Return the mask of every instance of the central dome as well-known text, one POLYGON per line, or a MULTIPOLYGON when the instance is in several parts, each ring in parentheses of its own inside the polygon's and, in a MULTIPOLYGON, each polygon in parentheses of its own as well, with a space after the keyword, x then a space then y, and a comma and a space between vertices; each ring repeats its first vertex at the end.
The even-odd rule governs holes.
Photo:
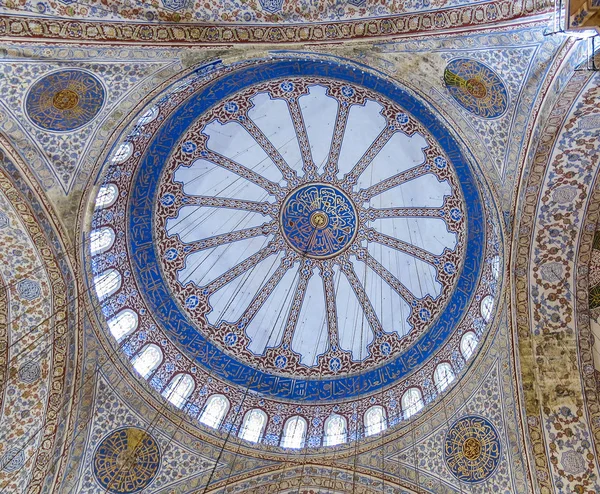
MULTIPOLYGON (((109 327, 125 313, 138 327, 124 347, 134 360, 152 353, 154 364, 135 368, 152 376, 153 386, 163 389, 176 378, 202 393, 190 394, 199 411, 208 398, 222 393, 243 396, 243 407, 256 406, 274 416, 273 429, 295 413, 308 418, 325 413, 354 414, 355 407, 382 406, 386 399, 391 411, 407 392, 412 403, 432 395, 431 383, 457 375, 482 335, 494 306, 499 268, 496 216, 486 214, 488 200, 456 141, 433 112, 413 94, 378 74, 336 61, 284 57, 210 66, 178 85, 140 118, 132 134, 117 148, 107 174, 111 196, 95 214, 94 227, 123 233, 93 263, 97 277, 119 276, 120 290, 102 300, 109 327)), ((324 425, 315 418, 308 431, 324 425)), ((219 406, 228 411, 221 396, 219 406)))

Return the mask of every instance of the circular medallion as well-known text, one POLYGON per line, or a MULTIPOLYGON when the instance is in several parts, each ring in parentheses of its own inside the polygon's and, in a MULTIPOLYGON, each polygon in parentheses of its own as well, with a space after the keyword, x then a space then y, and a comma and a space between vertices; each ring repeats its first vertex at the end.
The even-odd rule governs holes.
POLYGON ((134 427, 128 427, 113 431, 104 438, 96 448, 93 461, 93 472, 100 486, 107 491, 116 494, 134 493, 139 492, 148 487, 154 479, 160 466, 160 452, 156 440, 144 430, 134 427))
POLYGON ((324 259, 337 255, 348 247, 352 241, 357 231, 357 220, 356 211, 350 199, 340 190, 330 185, 314 183, 305 185, 293 191, 284 202, 281 212, 281 226, 284 237, 291 247, 304 256, 317 259, 324 259))
POLYGON ((508 103, 508 95, 506 87, 498 75, 491 69, 480 62, 470 59, 455 59, 448 64, 444 73, 444 81, 450 93, 459 104, 472 113, 484 118, 494 118, 500 116, 506 111, 508 103))
POLYGON ((25 104, 26 112, 32 122, 43 129, 61 132, 74 130, 83 126, 91 121, 98 113, 102 107, 105 97, 105 93, 101 83, 97 78, 87 72, 72 69, 49 74, 36 82, 28 93, 25 104))
POLYGON ((474 483, 484 481, 492 475, 497 467, 501 457, 501 446, 498 432, 487 419, 475 416, 463 417, 451 427, 446 436, 444 448, 445 461, 452 474, 460 481, 474 483))

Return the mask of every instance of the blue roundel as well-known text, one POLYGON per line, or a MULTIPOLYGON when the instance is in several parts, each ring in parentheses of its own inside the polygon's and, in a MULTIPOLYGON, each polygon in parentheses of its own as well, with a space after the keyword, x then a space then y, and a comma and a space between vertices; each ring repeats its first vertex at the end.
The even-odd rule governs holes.
POLYGON ((477 416, 466 416, 454 423, 447 432, 444 444, 444 458, 447 466, 452 474, 461 482, 474 483, 482 482, 492 476, 501 459, 501 443, 499 433, 488 419, 477 416))
POLYGON ((294 249, 305 256, 318 259, 324 259, 338 254, 349 246, 357 231, 357 215, 354 206, 345 193, 335 187, 324 184, 308 184, 292 192, 283 205, 281 216, 281 225, 285 238, 294 249))
POLYGON ((448 64, 444 73, 444 79, 447 89, 455 100, 468 111, 482 118, 495 118, 501 116, 507 110, 509 98, 505 84, 493 70, 479 61, 471 59, 455 59, 448 64))

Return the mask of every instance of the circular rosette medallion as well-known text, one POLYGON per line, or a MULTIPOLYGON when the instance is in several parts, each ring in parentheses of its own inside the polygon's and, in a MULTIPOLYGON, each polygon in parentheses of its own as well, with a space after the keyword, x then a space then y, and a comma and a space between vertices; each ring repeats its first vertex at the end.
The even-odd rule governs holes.
POLYGON ((116 430, 107 435, 99 444, 94 454, 93 467, 94 474, 101 487, 107 491, 116 494, 134 493, 139 492, 148 487, 154 479, 160 466, 160 453, 158 445, 154 438, 144 430, 134 427, 129 427, 116 430))
POLYGON ((346 194, 333 186, 320 184, 307 184, 292 192, 286 199, 283 205, 281 215, 281 227, 285 238, 291 247, 301 254, 316 259, 324 259, 337 255, 349 246, 357 231, 357 218, 356 211, 351 201, 346 194))
POLYGON ((460 481, 474 483, 484 481, 493 474, 501 458, 501 445, 498 433, 492 424, 486 418, 472 416, 462 418, 451 427, 446 436, 444 448, 445 461, 452 474, 460 481))
POLYGON ((83 126, 92 120, 98 113, 102 107, 105 97, 105 92, 101 83, 96 77, 85 71, 70 69, 52 73, 38 80, 32 87, 27 96, 25 104, 27 114, 34 124, 44 129, 58 132, 71 131, 83 126))
POLYGON ((506 111, 508 104, 508 93, 505 85, 497 74, 491 69, 482 63, 471 59, 455 59, 448 64, 444 73, 444 81, 450 93, 457 102, 470 112, 484 118, 494 118, 500 116, 506 111))

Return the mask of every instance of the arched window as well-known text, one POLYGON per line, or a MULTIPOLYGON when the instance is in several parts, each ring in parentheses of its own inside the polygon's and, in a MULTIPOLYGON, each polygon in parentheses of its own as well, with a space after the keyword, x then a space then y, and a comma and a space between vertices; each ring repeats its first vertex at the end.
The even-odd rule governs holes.
POLYGON ((115 235, 113 229, 109 227, 104 227, 96 230, 93 230, 90 234, 90 252, 92 256, 104 252, 110 248, 114 244, 115 235))
POLYGON ((130 309, 125 309, 121 311, 113 318, 108 321, 109 330, 116 340, 119 342, 137 328, 138 322, 138 318, 137 313, 130 309))
POLYGON ((424 407, 421 393, 419 389, 415 388, 409 388, 402 397, 402 408, 404 412, 404 417, 408 419, 424 407))
POLYGON ((203 411, 199 419, 199 421, 213 428, 219 428, 219 427, 229 408, 229 401, 224 395, 212 395, 207 401, 203 411))
POLYGON ((158 109, 155 105, 148 110, 140 117, 138 121, 138 125, 144 125, 151 122, 152 121, 158 116, 158 109))
POLYGON ((464 334, 461 340, 460 345, 461 352, 465 360, 469 360, 475 349, 478 343, 477 337, 474 332, 469 331, 464 334))
POLYGON ((239 435, 243 439, 253 442, 259 442, 267 421, 267 416, 262 410, 254 409, 246 413, 239 435))
POLYGON ((450 364, 446 362, 441 362, 436 368, 434 372, 434 381, 439 392, 443 392, 454 379, 455 375, 450 364))
POLYGON ((491 264, 491 268, 492 276, 496 279, 498 279, 500 274, 500 256, 496 255, 492 260, 491 264))
POLYGON ((368 409, 365 413, 364 418, 365 432, 365 436, 369 436, 380 433, 387 428, 385 412, 384 407, 376 405, 368 409))
POLYGON ((486 295, 482 300, 480 306, 481 313, 485 321, 488 322, 490 320, 494 303, 493 297, 490 295, 486 295))
POLYGON ((116 163, 121 163, 126 161, 131 155, 133 151, 133 145, 129 142, 125 142, 119 146, 114 154, 112 161, 116 163))
POLYGON ((325 434, 323 442, 325 446, 331 446, 347 442, 347 425, 345 417, 335 414, 331 414, 325 422, 325 434))
POLYGON ((162 393, 164 397, 174 405, 179 408, 183 407, 189 397, 195 388, 195 383, 193 378, 189 374, 181 373, 176 375, 162 393))
POLYGON ((105 208, 110 206, 114 203, 117 198, 118 194, 118 190, 117 186, 111 183, 100 187, 99 191, 97 196, 95 205, 96 209, 100 209, 105 208))
POLYGON ((152 373, 160 364, 163 358, 161 349, 157 346, 152 344, 148 344, 133 358, 132 363, 138 373, 145 378, 148 378, 152 373))
POLYGON ((97 295, 100 300, 104 299, 116 292, 121 287, 121 276, 119 272, 113 269, 110 269, 93 278, 93 282, 97 295))
POLYGON ((287 420, 283 430, 283 436, 281 442, 281 447, 292 448, 301 448, 304 444, 307 427, 307 423, 305 419, 296 415, 287 420))

